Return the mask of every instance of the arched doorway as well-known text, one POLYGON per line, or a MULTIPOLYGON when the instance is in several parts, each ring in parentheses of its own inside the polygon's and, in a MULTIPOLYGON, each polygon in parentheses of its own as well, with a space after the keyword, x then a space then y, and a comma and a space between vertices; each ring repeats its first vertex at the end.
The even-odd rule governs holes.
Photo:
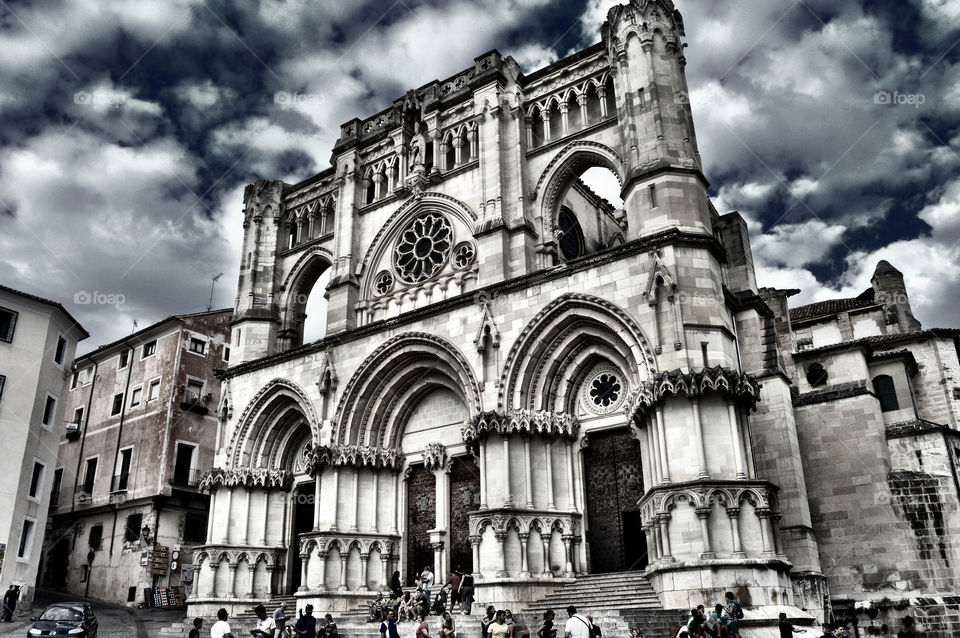
POLYGON ((288 544, 288 561, 289 587, 287 593, 294 593, 302 584, 302 561, 299 550, 300 534, 307 533, 313 530, 315 511, 315 481, 297 483, 294 487, 291 497, 293 515, 291 540, 288 544))
POLYGON ((644 492, 639 444, 625 427, 613 430, 589 433, 583 460, 586 492, 588 529, 587 538, 590 550, 591 572, 601 573, 643 569, 648 563, 645 537, 641 528, 641 518, 638 503, 644 492))
POLYGON ((452 570, 458 567, 465 572, 473 572, 473 564, 472 547, 469 541, 469 513, 480 508, 480 474, 478 465, 474 461, 474 457, 460 456, 452 459, 450 482, 450 565, 452 570))
POLYGON ((407 483, 407 520, 406 529, 407 561, 405 578, 407 585, 413 585, 415 577, 420 574, 426 565, 433 565, 434 557, 428 531, 437 527, 436 510, 436 486, 434 474, 425 468, 422 463, 410 466, 410 473, 407 483))

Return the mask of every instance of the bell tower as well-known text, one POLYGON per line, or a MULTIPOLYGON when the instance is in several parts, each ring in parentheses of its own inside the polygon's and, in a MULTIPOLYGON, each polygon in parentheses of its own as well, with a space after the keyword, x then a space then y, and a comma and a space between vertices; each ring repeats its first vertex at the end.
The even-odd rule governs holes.
POLYGON ((681 39, 685 35, 682 18, 670 0, 632 0, 629 4, 613 6, 602 29, 603 42, 613 69, 626 170, 622 194, 632 237, 636 238, 669 228, 698 232, 711 233, 710 211, 706 193, 708 184, 703 175, 694 129, 685 74, 685 61, 681 39))

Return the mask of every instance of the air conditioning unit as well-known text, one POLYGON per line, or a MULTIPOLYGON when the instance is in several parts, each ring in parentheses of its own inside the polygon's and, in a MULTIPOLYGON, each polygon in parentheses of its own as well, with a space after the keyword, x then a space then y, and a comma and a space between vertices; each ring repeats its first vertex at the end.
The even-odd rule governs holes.
POLYGON ((67 434, 74 434, 80 432, 80 423, 66 422, 65 425, 65 429, 67 434))

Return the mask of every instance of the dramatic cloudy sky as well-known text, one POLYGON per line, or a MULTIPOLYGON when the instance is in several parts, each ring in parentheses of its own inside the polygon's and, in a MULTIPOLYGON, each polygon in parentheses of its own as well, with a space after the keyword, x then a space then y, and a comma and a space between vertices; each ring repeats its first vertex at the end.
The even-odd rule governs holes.
MULTIPOLYGON (((93 334, 83 349, 88 350, 169 314, 204 310, 208 304, 211 277, 221 272, 213 305, 232 306, 239 259, 241 193, 245 184, 261 176, 297 182, 326 167, 341 121, 375 112, 411 87, 456 73, 491 47, 513 56, 528 72, 598 40, 610 0, 555 2, 540 0, 251 1, 191 0, 48 0, 36 3, 2 0, 0 12, 0 283, 62 301, 93 334)), ((960 296, 960 155, 960 0, 697 0, 678 0, 687 28, 688 80, 702 156, 718 210, 740 210, 750 221, 761 285, 804 288, 796 303, 862 291, 877 260, 886 257, 905 273, 919 318, 926 324, 956 325, 960 296)))

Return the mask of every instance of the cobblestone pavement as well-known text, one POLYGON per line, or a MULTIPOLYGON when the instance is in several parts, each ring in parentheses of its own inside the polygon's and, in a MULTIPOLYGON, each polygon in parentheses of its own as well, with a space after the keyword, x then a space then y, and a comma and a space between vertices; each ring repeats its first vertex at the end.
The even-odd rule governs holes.
MULTIPOLYGON (((161 638, 160 630, 183 618, 184 610, 140 610, 90 601, 99 622, 98 638, 161 638)), ((58 597, 51 599, 38 597, 32 610, 18 609, 12 623, 0 623, 0 638, 28 638, 27 630, 33 624, 28 620, 32 616, 38 616, 49 602, 64 600, 58 597)))

